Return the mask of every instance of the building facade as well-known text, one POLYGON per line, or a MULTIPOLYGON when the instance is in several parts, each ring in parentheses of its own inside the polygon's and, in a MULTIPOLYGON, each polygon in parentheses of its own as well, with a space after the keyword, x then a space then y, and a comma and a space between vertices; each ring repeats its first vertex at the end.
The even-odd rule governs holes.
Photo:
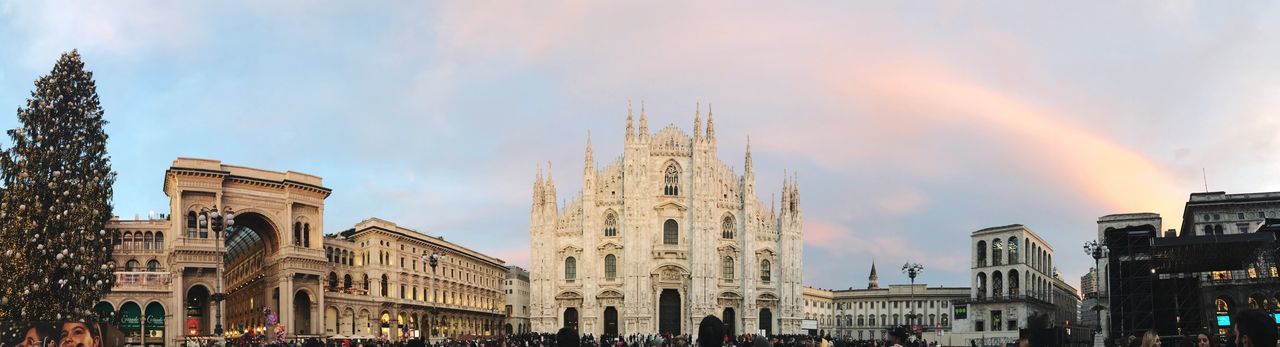
POLYGON ((282 333, 285 338, 341 335, 371 337, 383 332, 393 341, 401 338, 422 319, 425 280, 429 278, 415 253, 432 244, 451 255, 441 268, 461 275, 447 277, 441 272, 440 289, 454 301, 441 301, 442 314, 451 313, 446 333, 483 332, 483 321, 500 322, 502 262, 437 239, 399 228, 384 221, 366 221, 350 236, 323 238, 324 202, 330 193, 320 177, 292 171, 280 172, 223 164, 216 160, 177 158, 165 174, 163 191, 169 198, 169 213, 150 218, 131 220, 112 219, 106 226, 113 240, 116 285, 95 307, 101 317, 125 331, 128 345, 178 345, 188 341, 240 336, 250 331, 274 337, 282 333), (234 223, 219 231, 213 223, 213 210, 224 212, 234 211, 234 223), (267 309, 278 319, 278 324, 268 325, 267 309), (403 260, 411 267, 395 266, 403 260))
POLYGON ((1181 233, 1192 235, 1214 235, 1241 234, 1253 232, 1264 223, 1266 218, 1280 218, 1280 192, 1269 192, 1230 194, 1223 192, 1207 192, 1205 193, 1191 193, 1184 210, 1181 233))
POLYGON ((1028 317, 1041 314, 1053 315, 1058 309, 1053 302, 1054 285, 1053 248, 1030 229, 1022 225, 1016 224, 1006 226, 987 228, 971 233, 972 275, 972 288, 969 298, 956 303, 955 332, 951 342, 960 341, 967 345, 971 341, 986 345, 1013 342, 1019 335, 1019 329, 1025 328, 1028 317))
POLYGON ((629 110, 622 156, 597 170, 588 137, 582 180, 583 190, 561 207, 552 175, 539 172, 533 186, 533 200, 530 218, 531 250, 531 318, 535 332, 553 332, 564 326, 574 326, 583 334, 693 333, 703 316, 716 315, 726 322, 729 332, 799 333, 802 310, 802 218, 798 181, 789 176, 782 185, 780 210, 774 210, 756 197, 756 175, 748 146, 741 175, 718 157, 714 121, 709 111, 704 134, 700 111, 696 114, 692 136, 672 125, 650 135, 642 106, 637 132, 629 110))
POLYGON ((505 312, 506 316, 506 324, 505 329, 508 334, 523 334, 531 332, 531 327, 529 319, 530 310, 529 306, 530 302, 530 279, 528 271, 518 266, 509 266, 504 285, 506 300, 505 312))
POLYGON ((835 322, 833 336, 861 339, 882 339, 891 326, 908 324, 908 318, 913 314, 920 318, 915 321, 926 339, 935 340, 935 336, 951 332, 953 325, 952 302, 968 298, 971 289, 963 287, 930 287, 926 284, 890 285, 886 288, 881 288, 877 285, 867 289, 833 290, 835 322))
POLYGON ((824 336, 830 334, 834 319, 834 312, 833 291, 824 289, 805 286, 803 294, 804 302, 804 320, 812 322, 814 325, 811 330, 809 327, 802 327, 809 333, 815 334, 819 336, 824 336))

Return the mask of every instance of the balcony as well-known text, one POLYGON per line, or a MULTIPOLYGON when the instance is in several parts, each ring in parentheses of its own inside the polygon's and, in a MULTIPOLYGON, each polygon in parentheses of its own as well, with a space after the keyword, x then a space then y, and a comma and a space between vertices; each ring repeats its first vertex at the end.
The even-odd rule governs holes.
POLYGON ((1023 302, 1027 302, 1035 304, 1052 305, 1051 303, 1035 296, 1025 295, 1007 295, 981 296, 981 295, 977 297, 957 300, 953 303, 960 304, 989 303, 1000 303, 1023 302))
POLYGON ((127 271, 119 271, 114 273, 115 277, 114 291, 143 290, 168 290, 171 282, 171 273, 167 272, 127 271))

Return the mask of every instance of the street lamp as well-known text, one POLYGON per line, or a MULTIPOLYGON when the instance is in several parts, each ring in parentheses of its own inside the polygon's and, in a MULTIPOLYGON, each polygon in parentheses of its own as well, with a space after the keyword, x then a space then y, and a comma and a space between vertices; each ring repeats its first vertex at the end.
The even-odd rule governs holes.
POLYGON ((1100 265, 1100 259, 1106 254, 1107 248, 1104 244, 1100 244, 1095 240, 1089 240, 1083 246, 1084 252, 1095 259, 1095 274, 1094 285, 1097 287, 1095 291, 1095 306, 1091 309, 1097 312, 1097 329, 1094 334, 1102 334, 1101 315, 1101 311, 1105 309, 1101 302, 1101 295, 1102 281, 1100 265))
MULTIPOLYGON (((216 204, 210 209, 202 208, 199 217, 199 228, 209 227, 214 232, 216 249, 218 253, 222 253, 223 242, 218 240, 224 228, 234 225, 235 212, 228 206, 225 207, 224 213, 220 214, 216 204)), ((211 298, 217 305, 216 323, 214 334, 219 337, 223 335, 222 318, 222 302, 226 297, 226 293, 223 292, 223 286, 222 271, 223 263, 219 263, 217 270, 218 291, 212 294, 211 298)))
POLYGON ((914 295, 914 280, 924 269, 923 264, 908 262, 902 266, 902 272, 908 275, 911 281, 911 301, 908 302, 908 306, 912 309, 911 310, 908 316, 908 323, 914 326, 915 313, 914 310, 915 306, 914 295))
POLYGON ((440 249, 432 249, 429 253, 425 249, 422 257, 423 261, 431 267, 432 271, 432 277, 430 283, 430 287, 432 298, 432 306, 430 312, 432 317, 428 325, 428 330, 429 334, 428 341, 430 341, 430 337, 436 335, 434 328, 435 319, 439 312, 437 308, 438 302, 440 299, 438 294, 435 290, 435 283, 437 280, 436 270, 440 260, 444 259, 445 255, 440 249))

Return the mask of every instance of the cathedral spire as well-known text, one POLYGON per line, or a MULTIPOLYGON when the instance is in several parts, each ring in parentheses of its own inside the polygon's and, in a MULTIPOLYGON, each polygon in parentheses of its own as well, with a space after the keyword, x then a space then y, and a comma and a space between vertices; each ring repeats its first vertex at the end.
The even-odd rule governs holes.
POLYGON ((700 139, 702 136, 702 120, 700 110, 700 102, 697 102, 695 108, 695 122, 694 126, 693 135, 695 139, 700 139))
POLYGON ((708 106, 708 117, 707 123, 706 138, 713 141, 715 136, 714 123, 712 106, 710 103, 708 106))
POLYGON ((868 289, 875 289, 879 288, 878 285, 878 277, 875 264, 874 257, 873 259, 869 277, 868 289))
POLYGON ((539 204, 542 200, 543 182, 542 169, 540 163, 537 166, 537 172, 534 184, 533 185, 533 200, 535 205, 539 204))
POLYGON ((643 136, 648 136, 647 118, 644 101, 642 99, 641 106, 640 125, 639 134, 643 136))
POLYGON ((748 134, 747 140, 745 156, 745 162, 744 173, 749 173, 753 171, 752 162, 752 155, 751 153, 750 138, 748 134))
POLYGON ((594 170, 594 159, 592 146, 591 139, 591 133, 588 129, 586 148, 585 155, 585 168, 589 170, 594 170))
POLYGON ((626 124, 626 134, 628 138, 634 135, 632 107, 631 101, 628 101, 627 115, 626 124))

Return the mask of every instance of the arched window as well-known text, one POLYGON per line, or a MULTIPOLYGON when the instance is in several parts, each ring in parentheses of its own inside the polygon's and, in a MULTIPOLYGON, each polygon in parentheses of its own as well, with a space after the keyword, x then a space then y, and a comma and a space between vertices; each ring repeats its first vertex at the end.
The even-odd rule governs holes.
POLYGON ((120 251, 122 248, 122 244, 121 233, 117 230, 118 231, 113 231, 112 238, 113 247, 115 251, 120 251))
MULTIPOLYGON (((363 285, 362 289, 368 291, 370 287, 370 280, 368 274, 364 274, 363 279, 363 285)), ((367 291, 366 294, 368 294, 367 291)))
POLYGON ((949 326, 950 322, 947 314, 943 314, 941 317, 941 325, 944 326, 949 326))
POLYGON ((865 320, 865 315, 858 315, 857 318, 857 326, 865 326, 866 321, 865 320))
POLYGON ((127 272, 131 272, 136 270, 139 266, 139 262, 136 260, 132 260, 132 259, 128 261, 127 260, 125 267, 125 271, 127 272))
POLYGON ((155 235, 155 240, 154 249, 157 250, 163 250, 164 248, 164 236, 162 232, 156 232, 155 235))
POLYGON ((154 241, 154 234, 151 232, 146 232, 144 238, 143 249, 146 250, 151 250, 153 249, 154 241))
POLYGON ((387 297, 389 292, 388 287, 389 287, 388 282, 388 276, 384 273, 381 278, 381 294, 383 297, 387 297))
POLYGON ((669 219, 664 222, 663 235, 663 244, 673 245, 678 244, 678 237, 679 233, 678 228, 678 223, 673 219, 669 219))
POLYGON ((155 272, 159 271, 159 266, 160 264, 157 260, 153 259, 147 262, 147 270, 151 272, 155 272))
POLYGON ((1008 264, 1017 264, 1019 260, 1018 256, 1019 244, 1016 236, 1011 236, 1008 241, 1008 264))
POLYGON ((976 248, 976 256, 977 266, 981 267, 986 266, 986 256, 987 252, 986 247, 987 246, 985 241, 978 241, 976 248))
POLYGON ((771 282, 771 263, 767 260, 762 260, 761 265, 761 282, 771 282))
POLYGON ((977 297, 980 299, 987 297, 987 277, 985 273, 979 272, 976 279, 977 283, 977 297))
POLYGON ((1002 252, 1003 244, 1001 239, 994 239, 991 243, 991 260, 993 266, 997 266, 1002 265, 1003 260, 1002 256, 1002 252))
POLYGON ((564 273, 566 281, 572 281, 576 279, 576 259, 573 257, 567 257, 564 263, 564 273))
POLYGON ((612 237, 617 236, 617 220, 616 215, 611 211, 606 214, 604 224, 604 237, 612 237))
POLYGON ((136 232, 134 235, 134 244, 132 245, 132 249, 137 250, 142 250, 143 248, 143 244, 144 236, 142 232, 136 232))
POLYGON ((996 271, 991 274, 992 294, 992 298, 998 298, 1004 296, 1003 287, 1003 283, 1004 279, 1000 271, 996 271))
POLYGON ((876 316, 874 315, 870 315, 869 318, 869 325, 872 326, 876 326, 876 316))
POLYGON ((722 222, 722 239, 734 239, 734 228, 735 224, 732 215, 726 215, 722 222))
POLYGON ((310 232, 309 223, 304 223, 303 226, 303 233, 304 247, 310 247, 310 232))
POLYGON ((198 224, 196 215, 196 211, 189 211, 187 215, 186 222, 187 238, 195 238, 198 224))
POLYGON ((666 167, 664 175, 664 195, 673 196, 679 195, 679 170, 673 162, 666 167))
POLYGON ((605 267, 604 265, 605 277, 608 280, 612 280, 616 278, 616 258, 614 254, 610 254, 605 257, 604 261, 605 267))
POLYGON ((734 279, 734 261, 732 257, 725 256, 722 261, 722 276, 726 281, 730 281, 734 279))
MULTIPOLYGON (((1021 294, 1020 289, 1020 278, 1018 273, 1016 269, 1010 269, 1008 273, 1008 278, 1009 296, 1016 296, 1021 294)), ((1010 243, 1010 245, 1016 245, 1016 243, 1010 243)))
POLYGON ((124 234, 123 241, 123 248, 127 250, 132 249, 133 245, 132 243, 133 241, 133 236, 132 232, 127 232, 127 230, 124 234))
POLYGON ((351 275, 347 274, 343 276, 343 288, 346 289, 351 289, 352 287, 352 279, 351 275))
POLYGON ((302 222, 295 222, 293 230, 294 238, 292 243, 296 246, 300 246, 302 243, 302 222))
POLYGON ((338 284, 338 277, 335 272, 330 272, 330 273, 328 277, 328 286, 331 288, 337 288, 338 284))

